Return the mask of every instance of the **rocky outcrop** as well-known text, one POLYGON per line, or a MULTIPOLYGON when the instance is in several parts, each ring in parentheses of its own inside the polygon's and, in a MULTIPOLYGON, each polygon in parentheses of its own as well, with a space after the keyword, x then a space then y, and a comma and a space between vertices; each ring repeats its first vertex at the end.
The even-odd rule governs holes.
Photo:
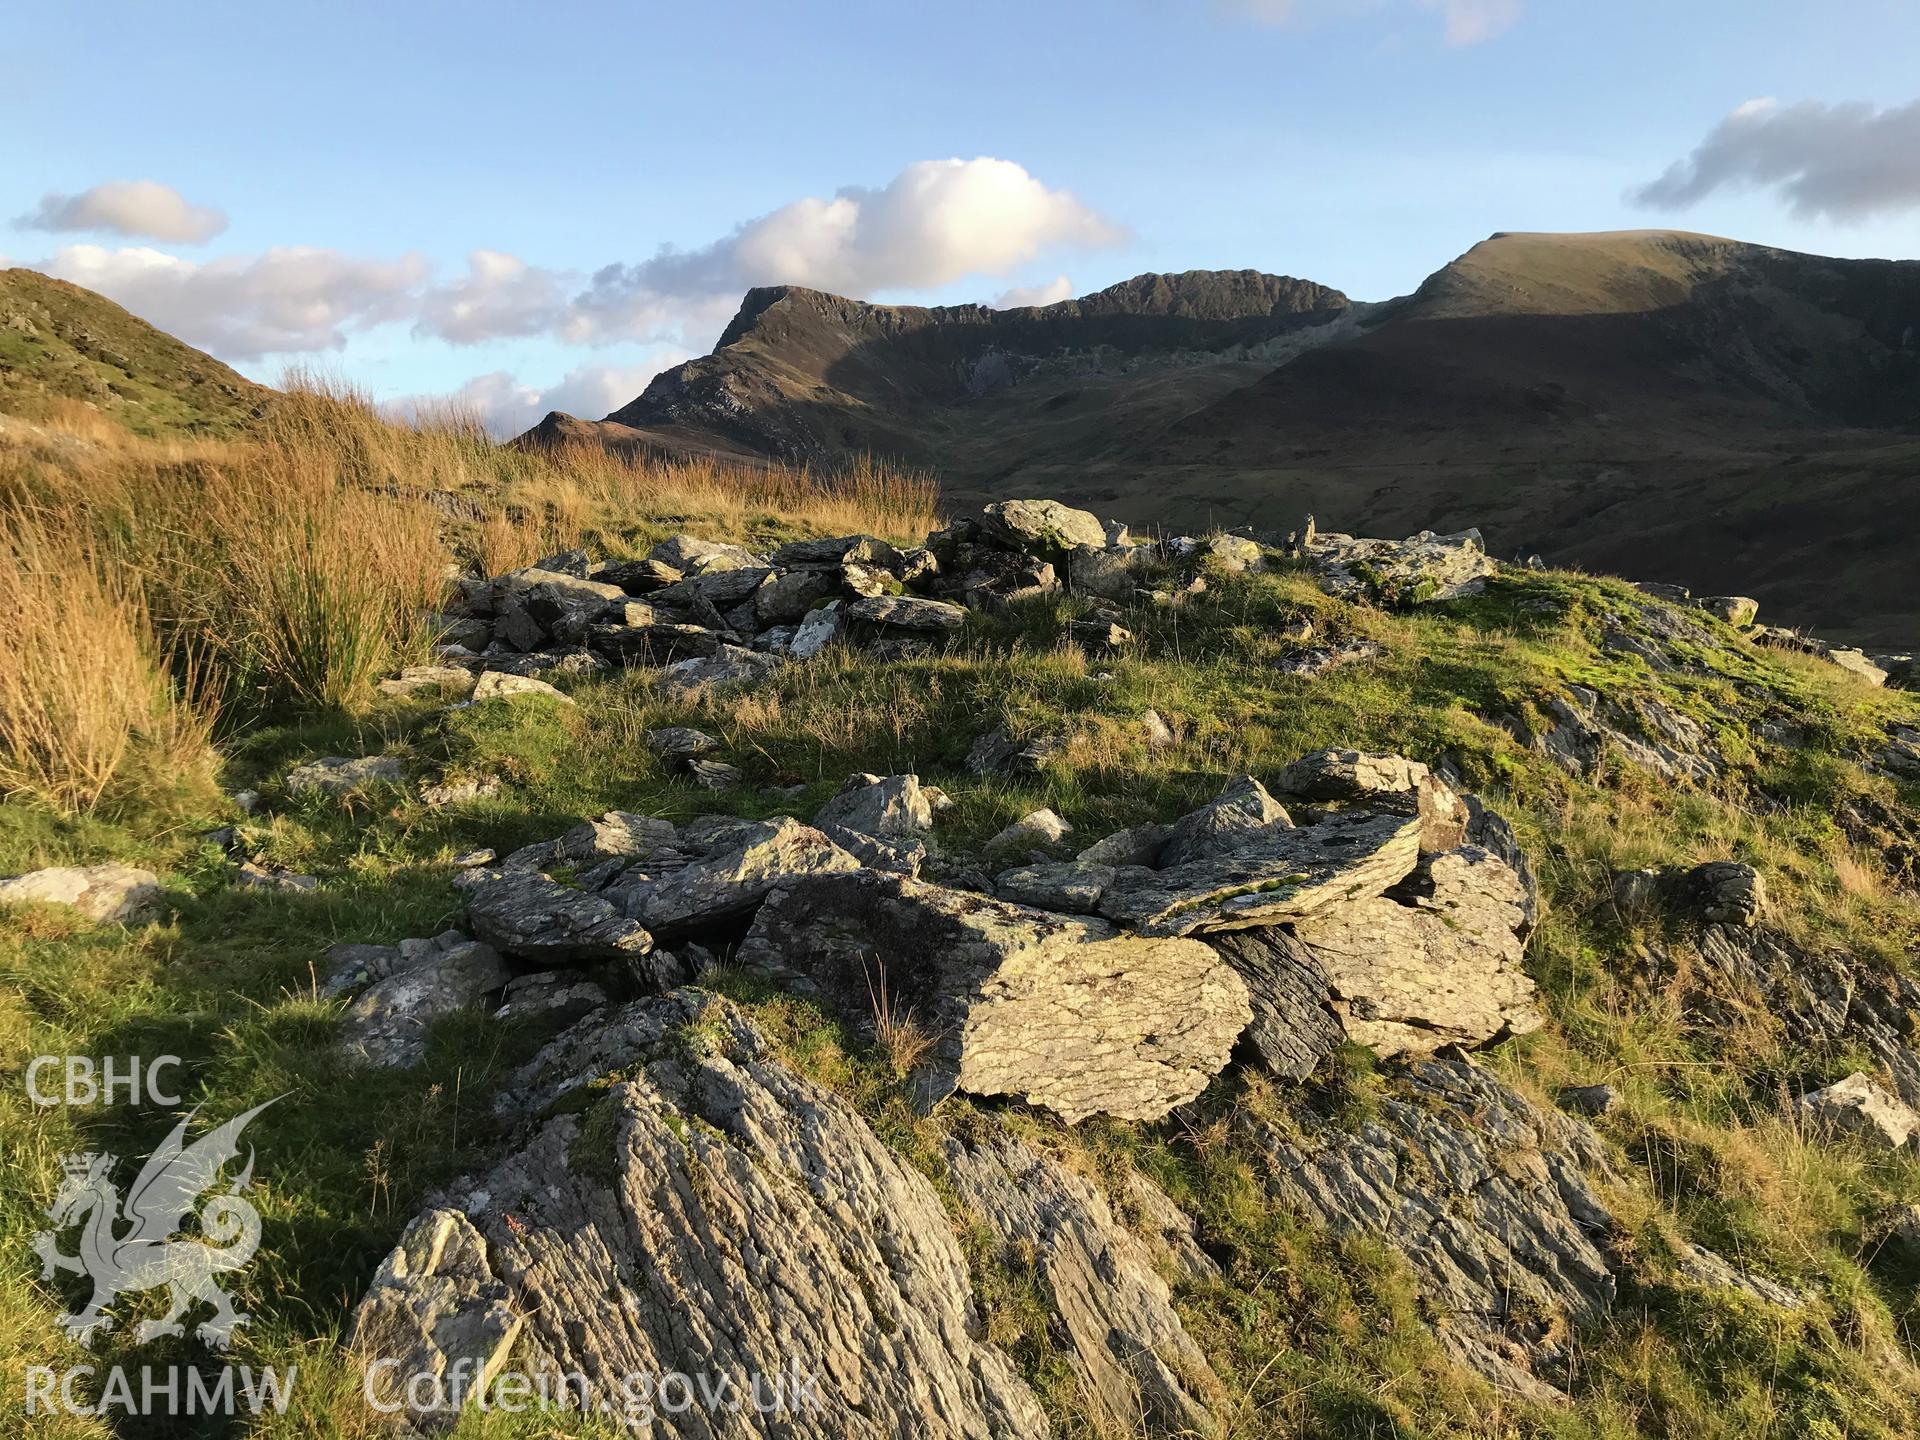
POLYGON ((1100 914, 1147 935, 1187 935, 1293 921, 1359 893, 1378 894, 1410 874, 1419 856, 1419 820, 1395 815, 1341 814, 1314 825, 1295 828, 1275 825, 1249 833, 1233 852, 1148 872, 1124 872, 1102 899, 1100 914))
MULTIPOLYGON (((1175 1311, 1168 1285, 1156 1271, 1152 1251, 1117 1220, 1104 1196, 1092 1184, 1013 1138, 1001 1134, 980 1143, 949 1140, 942 1149, 947 1178, 969 1215, 993 1237, 1002 1264, 1035 1270, 1051 1298, 1079 1389, 1099 1423, 1121 1434, 1147 1429, 1148 1434, 1214 1434, 1225 1390, 1175 1311)), ((1154 1193, 1181 1220, 1164 1194, 1154 1193)))
POLYGON ((653 950, 653 938, 643 926, 626 917, 604 898, 570 887, 537 872, 474 872, 468 906, 468 921, 478 938, 502 951, 536 964, 571 964, 599 960, 638 960, 653 950))
MULTIPOLYGON (((730 1389, 735 1405, 692 1403, 672 1418, 675 1435, 748 1438, 776 1431, 797 1440, 890 1437, 906 1440, 1027 1440, 1050 1433, 1040 1405, 1007 1358, 981 1337, 965 1260, 934 1186, 896 1155, 833 1093, 790 1072, 739 1014, 694 992, 679 992, 588 1020, 541 1053, 523 1075, 530 1114, 557 1094, 618 1074, 582 1113, 535 1120, 523 1145, 412 1223, 355 1312, 349 1342, 362 1361, 393 1360, 379 1375, 451 1374, 460 1359, 486 1374, 513 1348, 517 1364, 565 1393, 563 1376, 578 1376, 586 1409, 623 1405, 623 1377, 697 1376, 730 1389), (768 1411, 750 1403, 756 1378, 768 1411)), ((455 1415, 414 1413, 414 1420, 447 1425, 455 1415)))
POLYGON ((1548 697, 1542 704, 1543 722, 1539 727, 1519 719, 1512 724, 1522 741, 1575 776, 1591 776, 1611 754, 1666 779, 1705 783, 1721 776, 1726 762, 1711 734, 1697 721, 1650 697, 1611 698, 1583 686, 1570 686, 1564 695, 1548 697))
POLYGON ((1019 907, 965 892, 869 873, 811 879, 777 891, 760 911, 736 958, 738 964, 777 982, 823 999, 858 1026, 870 1027, 881 1008, 910 1017, 930 1039, 927 1054, 914 1073, 915 1090, 925 1105, 956 1089, 981 1096, 1010 1095, 1047 1107, 1070 1122, 1096 1114, 1152 1120, 1194 1097, 1223 1065, 1251 1015, 1244 985, 1210 948, 1193 942, 1122 935, 1104 922, 1019 907))
POLYGON ((1496 1383, 1532 1399, 1555 1399, 1572 1355, 1568 1327, 1600 1322, 1616 1297, 1616 1279, 1604 1249, 1614 1222, 1594 1186, 1614 1179, 1602 1145, 1583 1121, 1532 1105, 1469 1059, 1421 1060, 1388 1084, 1375 1117, 1349 1129, 1307 1114, 1291 1131, 1245 1115, 1241 1126, 1269 1161, 1268 1183, 1276 1197, 1337 1234, 1377 1236, 1398 1251, 1412 1270, 1441 1340, 1458 1358, 1496 1383))
POLYGON ((778 886, 806 876, 859 870, 860 862, 819 831, 786 817, 770 821, 749 823, 720 833, 703 856, 661 869, 642 862, 618 877, 603 893, 622 913, 665 939, 744 920, 778 886))

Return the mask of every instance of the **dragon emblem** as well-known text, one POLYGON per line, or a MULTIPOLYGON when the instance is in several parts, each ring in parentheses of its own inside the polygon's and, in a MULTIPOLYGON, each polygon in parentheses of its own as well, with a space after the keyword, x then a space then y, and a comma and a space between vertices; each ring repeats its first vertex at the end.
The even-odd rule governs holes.
POLYGON ((240 1195, 251 1181, 254 1159, 250 1146, 245 1168, 226 1190, 200 1205, 200 1197, 217 1182, 223 1167, 237 1156, 242 1129, 273 1101, 240 1115, 188 1145, 185 1134, 198 1109, 187 1114, 148 1160, 123 1200, 112 1179, 116 1156, 90 1152, 62 1156, 63 1181, 47 1213, 55 1228, 38 1232, 33 1243, 46 1281, 62 1270, 90 1276, 95 1290, 85 1309, 61 1317, 62 1329, 82 1345, 114 1327, 104 1308, 118 1296, 169 1286, 170 1307, 162 1319, 144 1321, 134 1328, 137 1342, 185 1334, 182 1317, 196 1300, 213 1307, 215 1314, 194 1329, 198 1339, 223 1350, 250 1317, 235 1310, 216 1278, 245 1266, 258 1248, 262 1226, 255 1207, 240 1195), (59 1231, 81 1224, 78 1254, 65 1256, 56 1249, 59 1231), (198 1205, 199 1237, 178 1237, 198 1205))

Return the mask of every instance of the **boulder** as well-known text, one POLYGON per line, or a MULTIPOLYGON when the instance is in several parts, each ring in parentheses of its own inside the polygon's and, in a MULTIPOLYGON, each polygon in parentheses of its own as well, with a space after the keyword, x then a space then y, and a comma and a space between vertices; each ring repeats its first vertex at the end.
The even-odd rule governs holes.
POLYGON ((428 1029, 433 1022, 475 1005, 486 995, 504 989, 512 975, 496 949, 452 931, 413 951, 401 950, 401 961, 354 1000, 343 1017, 340 1045, 368 1065, 409 1068, 424 1059, 428 1029))
POLYGON ((1000 898, 1016 904, 1068 914, 1095 915, 1101 897, 1113 882, 1116 872, 1113 866, 1077 862, 1031 865, 1002 872, 995 880, 995 889, 1000 898))
POLYGON ((929 798, 924 794, 917 773, 884 777, 862 773, 850 776, 837 794, 815 815, 815 826, 842 828, 875 837, 913 837, 933 827, 933 810, 929 798))
POLYGON ((1251 833, 1234 852, 1171 866, 1159 871, 1123 873, 1102 899, 1100 914, 1149 935, 1188 935, 1294 921, 1357 896, 1376 895, 1409 876, 1419 857, 1420 820, 1396 815, 1341 814, 1306 827, 1271 826, 1251 833))
POLYGON ((659 560, 644 558, 612 562, 593 572, 589 578, 618 586, 624 593, 632 595, 645 595, 674 584, 685 578, 683 570, 659 560))
POLYGON ((657 544, 648 553, 647 560, 670 567, 688 576, 704 575, 750 567, 764 567, 766 562, 762 557, 740 545, 702 540, 682 534, 657 544))
POLYGON ((501 1004, 492 1017, 497 1020, 545 1019, 548 1023, 571 1024, 607 1002, 608 997, 602 986, 568 971, 538 971, 514 978, 507 983, 501 1004))
POLYGON ((1077 544, 1065 559, 1064 568, 1069 588, 1076 593, 1121 602, 1131 601, 1136 590, 1147 582, 1159 563, 1153 547, 1128 545, 1116 548, 1105 545, 1077 544))
POLYGON ((776 657, 729 645, 722 645, 713 656, 687 659, 667 666, 660 676, 661 689, 671 698, 690 699, 712 690, 733 688, 764 682, 778 670, 780 662, 776 657))
POLYGON ((1920 1152, 1920 1114, 1863 1073, 1856 1071, 1836 1083, 1800 1096, 1795 1108, 1803 1123, 1820 1134, 1857 1140, 1875 1149, 1920 1152))
POLYGON ((1254 777, 1248 775, 1230 781, 1214 801, 1176 822, 1163 848, 1153 863, 1165 866, 1175 866, 1230 854, 1253 837, 1273 828, 1290 828, 1293 823, 1287 812, 1254 777))
MULTIPOLYGON (((586 1376, 588 1407, 621 1406, 620 1377, 696 1376, 731 1385, 737 1402, 755 1375, 785 1396, 776 1429, 787 1440, 1044 1440, 1047 1417, 1010 1359, 982 1336, 968 1264, 934 1184, 888 1147, 844 1100, 784 1066, 771 1046, 732 1007, 685 990, 592 1016, 545 1049, 508 1091, 539 1103, 604 1081, 584 1113, 534 1117, 522 1143, 409 1225, 354 1314, 349 1344, 360 1357, 393 1358, 392 1374, 458 1375, 461 1361, 484 1377, 511 1353, 532 1374, 586 1376)), ((736 1440, 766 1435, 770 1418, 743 1404, 695 1406, 664 1429, 736 1440)), ((445 1428, 457 1416, 410 1411, 403 1417, 445 1428)), ((419 1386, 415 1402, 433 1399, 435 1387, 419 1386)))
POLYGON ((1696 866, 1679 877, 1680 892, 1687 906, 1709 923, 1751 926, 1759 920, 1765 905, 1765 889, 1762 877, 1752 865, 1734 861, 1716 861, 1696 866))
POLYGON ((478 675, 472 695, 473 702, 477 704, 493 700, 509 700, 530 697, 546 697, 568 705, 576 703, 551 684, 533 677, 513 674, 498 670, 488 670, 478 675))
POLYGON ((841 601, 833 601, 806 613, 786 647, 787 653, 797 659, 811 659, 836 638, 839 628, 841 601))
POLYGON ((1422 822, 1422 850, 1431 853, 1454 849, 1466 839, 1470 816, 1468 806, 1454 790, 1422 764, 1394 755, 1330 749, 1307 755, 1285 767, 1276 784, 1286 794, 1321 803, 1360 804, 1418 815, 1422 822))
POLYGON ((504 952, 541 965, 561 965, 602 960, 628 961, 647 956, 653 948, 653 938, 643 926, 624 916, 607 899, 565 886, 536 871, 492 873, 468 872, 481 879, 469 891, 468 924, 477 937, 504 952))
POLYGON ((1388 605, 1417 604, 1479 593, 1497 568, 1486 552, 1477 529, 1444 536, 1427 530, 1405 540, 1366 539, 1325 532, 1304 545, 1304 554, 1326 590, 1337 596, 1388 605))
POLYGON ((358 757, 325 757, 293 767, 285 774, 284 785, 287 793, 294 796, 315 793, 337 796, 349 794, 372 785, 400 785, 405 781, 405 768, 399 758, 377 755, 358 757))
POLYGON ((797 622, 836 592, 836 581, 832 572, 802 569, 776 574, 754 594, 755 611, 762 626, 797 622))
POLYGON ((818 878, 774 892, 736 955, 740 965, 825 1000, 855 1024, 870 1025, 881 1008, 912 1018, 929 1038, 928 1052, 913 1074, 917 1095, 927 1105, 956 1089, 978 1095, 1012 1095, 1053 1110, 1071 1123, 1098 1113, 1150 1121, 1193 1098, 1223 1065, 1251 1014, 1244 985, 1211 949, 1196 942, 1124 936, 1105 923, 1011 905, 965 892, 867 872, 818 878))
POLYGON ((1073 827, 1050 809, 1043 808, 1032 812, 1004 828, 988 841, 985 848, 990 852, 1010 849, 1044 847, 1058 843, 1072 832, 1073 827))
POLYGON ((605 895, 625 916, 665 939, 745 920, 775 887, 804 877, 860 869, 859 862, 819 831, 787 817, 741 824, 719 835, 706 854, 689 862, 657 867, 641 861, 606 889, 605 895))
POLYGON ((1468 1048, 1539 1029, 1545 1020, 1536 1006, 1536 987, 1524 971, 1525 890, 1518 876, 1501 859, 1472 845, 1422 858, 1412 877, 1392 894, 1327 906, 1290 924, 1291 944, 1304 948, 1327 981, 1333 1007, 1348 1038, 1384 1057, 1429 1054, 1448 1044, 1468 1048))
POLYGON ((1754 624, 1760 604, 1753 598, 1742 596, 1711 596, 1698 598, 1692 602, 1696 608, 1702 609, 1728 623, 1740 627, 1754 624))
POLYGON ((651 751, 664 759, 672 761, 685 761, 710 752, 719 747, 719 740, 694 728, 675 726, 648 731, 642 739, 651 751))
POLYGON ((985 533, 1006 546, 1048 559, 1064 555, 1081 545, 1104 548, 1107 539, 1105 526, 1092 514, 1052 500, 1015 500, 986 505, 980 524, 985 533))
POLYGON ((0 904, 42 903, 71 907, 95 922, 133 924, 150 917, 156 910, 161 888, 157 875, 146 870, 115 863, 76 867, 52 867, 0 879, 0 904))

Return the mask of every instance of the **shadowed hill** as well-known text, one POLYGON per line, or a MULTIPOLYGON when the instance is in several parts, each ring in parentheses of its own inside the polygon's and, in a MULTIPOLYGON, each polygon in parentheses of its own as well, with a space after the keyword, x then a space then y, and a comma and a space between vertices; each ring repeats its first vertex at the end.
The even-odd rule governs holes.
POLYGON ((32 417, 65 401, 89 405, 139 433, 230 433, 258 415, 270 392, 222 363, 141 320, 99 294, 24 268, 0 271, 0 411, 32 417))
POLYGON ((1278 536, 1310 512, 1337 528, 1400 533, 1427 525, 1484 527, 1494 548, 1656 580, 1684 572, 1698 585, 1759 593, 1775 616, 1867 640, 1906 646, 1920 629, 1920 610, 1889 534, 1910 533, 1920 511, 1920 262, 1835 260, 1674 231, 1495 235, 1435 273, 1410 297, 1369 306, 1309 282, 1235 271, 1140 277, 1083 299, 1027 310, 884 307, 788 287, 752 291, 713 354, 667 371, 611 419, 667 451, 710 449, 829 465, 866 451, 934 468, 961 503, 1042 492, 1139 522, 1233 526, 1278 536))

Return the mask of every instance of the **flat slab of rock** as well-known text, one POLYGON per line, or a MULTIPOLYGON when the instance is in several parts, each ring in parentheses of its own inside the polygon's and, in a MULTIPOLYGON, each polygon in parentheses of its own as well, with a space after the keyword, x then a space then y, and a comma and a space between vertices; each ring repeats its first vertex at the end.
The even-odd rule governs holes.
POLYGON ((806 876, 853 872, 861 863, 820 831, 786 816, 771 821, 743 823, 721 837, 705 855, 661 870, 642 861, 607 888, 605 895, 629 918, 666 938, 744 920, 778 886, 806 876))
MULTIPOLYGON (((449 1374, 460 1359, 487 1372, 512 1353, 531 1373, 583 1375, 617 1406, 619 1376, 725 1376, 741 1395, 756 1375, 792 1386, 777 1432, 794 1440, 1043 1440, 1050 1428, 1038 1401, 1007 1357, 981 1336, 968 1266, 935 1187, 832 1092, 793 1073, 737 1011, 687 990, 594 1016, 544 1050, 509 1092, 546 1097, 620 1074, 582 1113, 537 1119, 524 1145, 475 1180, 455 1204, 428 1211, 410 1225, 355 1313, 349 1342, 358 1354, 396 1358, 395 1373, 449 1374)), ((750 1403, 733 1408, 696 1406, 674 1419, 673 1433, 750 1440, 769 1433, 750 1403)), ((414 1414, 444 1427, 456 1417, 414 1414)))
POLYGON ((739 964, 805 993, 818 994, 856 1024, 870 1024, 878 995, 915 1018, 932 1040, 928 1056, 915 1071, 916 1088, 927 1104, 956 1089, 979 1095, 1015 1095, 1053 1110, 1070 1122, 1096 1114, 1153 1120, 1195 1096, 1222 1066, 1252 1015, 1244 985, 1210 948, 1196 942, 1124 935, 1098 920, 1074 919, 941 887, 868 872, 815 879, 777 891, 762 909, 736 957, 739 964))
POLYGON ((476 679, 471 671, 457 666, 416 666, 404 668, 397 676, 379 681, 377 687, 385 695, 406 698, 425 695, 445 694, 464 697, 471 693, 476 679))
POLYGON ((468 924, 478 938, 507 953, 539 964, 554 965, 599 960, 626 960, 648 955, 654 942, 645 927, 624 916, 604 898, 565 886, 541 873, 527 872, 473 873, 478 881, 469 891, 468 924))
POLYGON ((473 703, 479 703, 494 700, 542 696, 570 705, 576 703, 552 685, 535 677, 513 674, 497 670, 488 670, 478 675, 472 694, 473 703))
POLYGON ((1410 874, 1419 857, 1421 823, 1417 816, 1335 815, 1315 825, 1295 828, 1274 825, 1252 833, 1234 853, 1189 862, 1153 872, 1126 872, 1104 895, 1099 913, 1146 935, 1189 935, 1298 920, 1324 908, 1380 894, 1410 874))
POLYGON ((0 903, 39 903, 69 906, 94 921, 104 923, 134 923, 153 914, 160 894, 160 882, 154 872, 115 863, 80 867, 53 867, 0 879, 0 903))
POLYGON ((313 793, 343 795, 375 785, 397 785, 405 782, 405 769, 399 758, 377 755, 358 757, 325 757, 293 767, 285 774, 284 785, 289 796, 313 793))
POLYGON ((1448 1044, 1470 1048, 1539 1029, 1545 1019, 1536 1007, 1536 987, 1524 971, 1525 887, 1506 862, 1478 846, 1423 857, 1409 884, 1393 894, 1324 908, 1289 925, 1294 945, 1305 947, 1324 976, 1348 1038, 1384 1057, 1429 1054, 1448 1044))
POLYGON ((908 596, 878 596, 852 600, 841 605, 839 614, 843 622, 932 636, 952 634, 965 626, 967 613, 964 608, 946 602, 908 596))

